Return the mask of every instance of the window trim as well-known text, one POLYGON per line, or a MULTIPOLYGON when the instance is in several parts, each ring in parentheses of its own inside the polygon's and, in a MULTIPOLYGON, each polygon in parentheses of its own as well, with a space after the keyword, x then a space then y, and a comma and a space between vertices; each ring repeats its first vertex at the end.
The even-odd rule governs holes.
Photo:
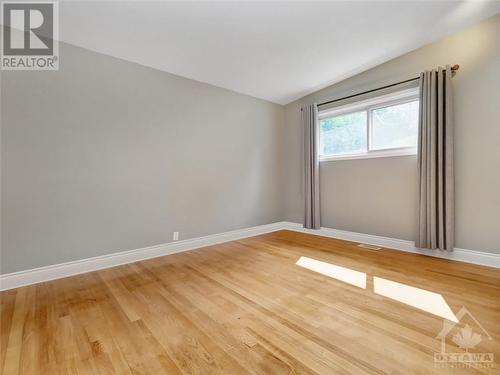
MULTIPOLYGON (((393 93, 379 96, 365 100, 352 103, 342 106, 319 111, 318 116, 318 122, 323 119, 352 113, 365 111, 367 114, 367 151, 362 153, 340 154, 321 155, 318 148, 318 157, 320 162, 325 161, 360 159, 384 157, 405 156, 417 154, 417 147, 406 147, 379 149, 372 149, 372 112, 377 109, 411 102, 419 99, 418 87, 403 90, 393 93)), ((320 136, 320 128, 318 125, 318 140, 320 136)))

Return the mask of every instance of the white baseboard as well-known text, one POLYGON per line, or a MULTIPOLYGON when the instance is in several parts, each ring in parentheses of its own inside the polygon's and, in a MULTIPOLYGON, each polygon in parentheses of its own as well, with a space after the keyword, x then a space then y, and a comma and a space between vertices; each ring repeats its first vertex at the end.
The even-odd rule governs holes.
POLYGON ((413 241, 403 240, 379 236, 327 228, 322 227, 318 230, 305 229, 301 224, 290 222, 284 222, 284 229, 339 239, 361 243, 376 245, 383 247, 440 258, 487 266, 496 268, 500 268, 500 254, 490 253, 472 250, 457 248, 452 251, 446 251, 422 249, 415 247, 413 241))
POLYGON ((452 260, 500 268, 500 254, 489 253, 477 251, 455 248, 453 252, 447 252, 434 250, 419 249, 415 247, 412 241, 402 240, 372 235, 327 228, 316 230, 304 229, 301 224, 290 222, 278 222, 270 224, 264 225, 190 239, 152 246, 139 249, 121 252, 33 269, 0 275, 0 290, 6 290, 75 275, 157 257, 181 252, 276 231, 284 229, 350 241, 375 245, 403 251, 452 260))
POLYGON ((258 226, 190 239, 163 244, 127 251, 53 265, 22 271, 0 275, 0 290, 6 290, 84 273, 157 257, 192 250, 198 248, 254 236, 283 229, 285 223, 281 222, 258 226))

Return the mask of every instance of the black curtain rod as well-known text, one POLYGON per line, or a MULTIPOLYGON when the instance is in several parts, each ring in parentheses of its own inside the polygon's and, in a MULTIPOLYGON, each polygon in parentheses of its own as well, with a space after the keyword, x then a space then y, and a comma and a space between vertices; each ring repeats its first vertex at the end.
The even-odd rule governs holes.
POLYGON ((399 85, 410 82, 420 79, 420 77, 417 77, 413 78, 398 82, 384 86, 359 93, 340 98, 317 104, 317 106, 320 106, 333 103, 347 99, 367 94, 373 92, 396 86, 399 85))
MULTIPOLYGON (((410 82, 421 79, 419 78, 421 77, 416 77, 409 79, 398 82, 377 88, 369 90, 359 93, 340 98, 317 104, 317 106, 320 106, 333 103, 347 99, 367 94, 373 92, 396 86, 399 85, 410 82)), ((460 65, 456 64, 451 67, 452 72, 456 72, 459 68, 459 66, 460 65)))

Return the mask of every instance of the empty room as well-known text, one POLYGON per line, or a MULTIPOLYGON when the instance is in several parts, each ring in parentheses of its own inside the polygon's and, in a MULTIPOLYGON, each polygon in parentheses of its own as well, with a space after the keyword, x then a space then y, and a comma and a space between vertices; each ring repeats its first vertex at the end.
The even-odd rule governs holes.
POLYGON ((0 131, 0 374, 92 374, 406 374, 500 374, 500 1, 88 1, 1 1, 0 131))

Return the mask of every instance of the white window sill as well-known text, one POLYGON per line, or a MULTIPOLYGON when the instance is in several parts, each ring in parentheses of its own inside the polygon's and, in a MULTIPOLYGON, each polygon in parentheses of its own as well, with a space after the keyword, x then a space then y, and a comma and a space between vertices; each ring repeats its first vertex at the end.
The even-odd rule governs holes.
POLYGON ((384 150, 378 151, 372 151, 364 153, 356 154, 330 155, 332 156, 320 156, 319 159, 320 162, 331 161, 350 160, 363 159, 377 158, 386 157, 409 156, 417 154, 417 148, 405 148, 403 149, 384 150))

